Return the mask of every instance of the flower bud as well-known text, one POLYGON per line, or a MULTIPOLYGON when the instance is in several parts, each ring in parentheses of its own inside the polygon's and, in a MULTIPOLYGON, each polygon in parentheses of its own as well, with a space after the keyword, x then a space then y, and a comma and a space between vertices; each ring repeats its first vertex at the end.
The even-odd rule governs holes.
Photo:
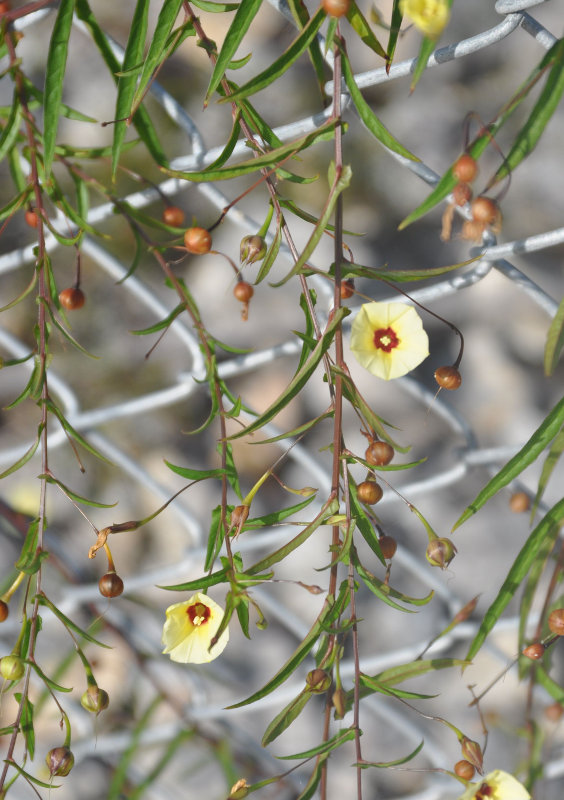
POLYGON ((51 776, 52 777, 56 776, 63 777, 69 774, 74 764, 74 757, 70 749, 65 746, 62 746, 51 749, 48 753, 45 760, 51 776))
POLYGON ((2 600, 0 600, 0 622, 2 622, 6 620, 9 614, 9 607, 7 603, 2 600))
POLYGON ((20 657, 16 655, 8 655, 0 659, 0 674, 5 680, 12 681, 19 681, 23 676, 25 671, 25 667, 24 663, 20 657))
POLYGON ((248 794, 248 785, 245 779, 240 779, 231 787, 229 795, 227 800, 243 800, 248 794))
POLYGON ((240 259, 242 264, 251 264, 261 260, 264 258, 267 252, 267 247, 266 243, 262 237, 257 235, 248 235, 241 240, 240 247, 240 259))
POLYGON ((521 491, 513 494, 510 499, 509 504, 510 510, 514 513, 522 513, 528 511, 530 507, 530 499, 527 493, 521 491))
POLYGON ((339 688, 333 693, 332 698, 332 703, 335 709, 334 717, 337 721, 344 718, 346 711, 346 694, 342 688, 339 688))
POLYGON ((397 549, 397 542, 393 536, 383 535, 379 537, 378 541, 382 554, 383 558, 388 560, 393 557, 397 549))
POLYGON ((314 693, 318 694, 326 692, 330 688, 332 681, 331 675, 321 668, 316 668, 307 673, 306 682, 308 689, 314 693))
POLYGON ((110 571, 101 577, 99 581, 99 591, 104 597, 113 598, 122 594, 124 587, 123 580, 117 575, 115 571, 110 571))
POLYGON ((457 550, 451 540, 447 538, 437 538, 430 541, 426 549, 426 557, 429 563, 433 566, 437 566, 444 570, 448 566, 456 554, 457 550))
POLYGON ((82 696, 81 703, 84 709, 97 715, 109 706, 109 697, 106 691, 102 690, 96 685, 91 685, 82 696))
POLYGON ((483 774, 483 755, 482 750, 479 744, 465 736, 461 739, 461 750, 463 758, 467 761, 477 770, 479 774, 483 774))
POLYGON ((549 616, 548 621, 548 626, 551 632, 559 636, 564 635, 564 608, 560 608, 552 611, 549 616))
POLYGON ((542 658, 545 652, 545 647, 541 642, 537 642, 528 646, 523 649, 522 654, 523 655, 532 660, 538 660, 542 658))
POLYGON ((475 772, 475 768, 469 761, 465 760, 460 760, 455 764, 454 769, 455 774, 459 777, 466 781, 470 781, 473 777, 475 772))

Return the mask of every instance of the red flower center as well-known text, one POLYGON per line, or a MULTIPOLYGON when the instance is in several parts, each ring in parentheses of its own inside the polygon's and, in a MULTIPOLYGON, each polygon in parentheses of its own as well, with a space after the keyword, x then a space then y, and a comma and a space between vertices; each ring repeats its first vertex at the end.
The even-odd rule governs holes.
POLYGON ((398 346, 400 341, 395 332, 391 327, 386 328, 381 328, 374 331, 373 340, 375 347, 387 353, 398 346))
POLYGON ((479 788, 475 796, 477 800, 485 800, 493 795, 493 791, 492 787, 485 783, 483 783, 479 788))
POLYGON ((187 613, 191 623, 195 626, 199 626, 207 622, 211 613, 209 607, 201 603, 195 603, 187 608, 187 613))

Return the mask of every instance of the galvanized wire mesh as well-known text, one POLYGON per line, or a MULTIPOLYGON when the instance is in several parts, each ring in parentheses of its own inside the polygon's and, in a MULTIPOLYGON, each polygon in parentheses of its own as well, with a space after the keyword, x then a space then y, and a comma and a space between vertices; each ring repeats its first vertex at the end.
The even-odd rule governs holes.
MULTIPOLYGON (((479 249, 458 240, 441 252, 436 217, 414 233, 374 235, 371 257, 397 263, 423 253, 426 266, 478 256, 469 267, 409 292, 415 300, 468 325, 469 376, 460 400, 437 396, 423 373, 382 388, 360 377, 368 392, 420 453, 434 454, 428 465, 398 484, 402 494, 450 524, 486 476, 513 454, 530 434, 559 389, 540 383, 541 337, 557 307, 563 281, 559 264, 564 228, 542 223, 562 216, 558 202, 564 172, 557 141, 540 146, 526 166, 526 185, 516 180, 504 226, 514 234, 500 244, 489 231, 479 249), (538 213, 529 212, 528 196, 545 199, 538 213), (490 383, 490 368, 504 385, 490 383)), ((155 686, 178 698, 177 716, 162 714, 140 733, 142 756, 127 766, 132 784, 143 781, 161 748, 194 723, 207 744, 227 738, 235 752, 273 775, 282 768, 259 744, 266 720, 301 690, 296 679, 247 709, 224 710, 279 666, 310 627, 312 608, 292 588, 254 593, 271 623, 271 633, 232 645, 232 654, 203 670, 178 668, 159 657, 162 614, 171 596, 153 587, 193 579, 201 573, 206 544, 207 509, 218 502, 211 488, 182 494, 147 534, 125 534, 115 548, 125 582, 124 600, 107 606, 101 603, 93 565, 86 562, 90 530, 63 498, 53 498, 47 544, 70 580, 49 586, 64 614, 79 618, 88 604, 115 629, 115 654, 98 656, 111 693, 137 719, 155 686)), ((207 392, 204 362, 193 329, 180 317, 145 366, 146 339, 127 340, 127 329, 144 327, 168 315, 173 306, 146 262, 125 280, 131 261, 115 234, 114 204, 103 203, 90 211, 88 223, 114 236, 108 241, 85 237, 81 247, 92 292, 88 315, 75 326, 103 361, 91 365, 62 350, 50 369, 50 386, 71 425, 113 462, 114 468, 89 467, 86 479, 104 502, 119 500, 118 509, 90 514, 98 525, 146 515, 180 487, 162 464, 162 459, 204 466, 213 461, 213 438, 179 439, 179 433, 205 414, 207 392)), ((396 225, 421 197, 409 173, 432 187, 461 148, 448 141, 462 125, 460 93, 489 52, 495 63, 471 98, 483 101, 484 117, 504 104, 519 60, 510 53, 524 51, 521 81, 559 35, 562 2, 497 0, 494 17, 490 3, 455 4, 453 29, 464 37, 436 49, 412 100, 406 97, 415 58, 355 74, 361 90, 382 86, 389 94, 383 110, 406 134, 419 124, 409 102, 432 109, 408 147, 428 153, 434 166, 368 148, 344 86, 341 94, 355 148, 378 165, 367 165, 368 182, 381 178, 386 195, 378 194, 376 213, 396 225), (464 71, 432 81, 454 61, 469 62, 464 71), (385 87, 401 86, 401 97, 385 87), (438 145, 431 140, 444 125, 438 145)), ((484 592, 484 609, 527 532, 520 520, 509 526, 500 504, 486 514, 458 543, 461 552, 447 575, 423 567, 417 536, 397 495, 388 489, 379 507, 384 523, 405 534, 396 557, 398 571, 413 587, 433 589, 441 603, 417 622, 388 621, 364 598, 363 613, 375 619, 362 650, 362 670, 368 672, 412 660, 474 593, 484 592)), ((222 359, 219 372, 251 407, 263 406, 289 375, 302 345, 291 329, 300 327, 293 291, 256 293, 247 326, 240 325, 222 265, 208 263, 182 267, 217 338, 252 347, 251 352, 222 359)), ((115 730, 92 724, 75 699, 73 752, 83 771, 83 798, 105 797, 109 771, 132 744, 132 720, 115 730)), ((369 697, 362 710, 375 752, 389 740, 412 748, 425 737, 420 769, 450 767, 454 752, 446 758, 443 736, 406 708, 369 697)), ((178 132, 174 169, 192 170, 214 162, 223 148, 205 144, 215 136, 204 115, 191 115, 171 92, 154 82, 150 93, 178 132)), ((186 746, 165 773, 147 788, 144 797, 219 797, 224 789, 217 767, 204 761, 202 745, 186 746)), ((510 614, 497 628, 473 676, 445 689, 464 715, 464 682, 484 683, 513 659, 518 619, 510 614)), ((434 771, 370 778, 371 796, 433 800, 452 796, 452 784, 434 771)), ((235 195, 233 188, 168 179, 159 183, 159 191, 185 205, 202 221, 216 217, 235 195)), ((315 439, 292 447, 286 467, 289 483, 316 485, 322 497, 330 488, 329 464, 315 439)), ((260 227, 260 202, 253 199, 230 210, 222 227, 220 248, 235 254, 240 238, 260 227)), ((36 422, 20 412, 2 437, 0 468, 15 462, 30 447, 36 422)), ((35 258, 33 241, 0 255, 5 301, 35 258)), ((30 351, 29 335, 21 316, 11 315, 0 331, 1 354, 18 359, 30 351)), ((317 108, 274 129, 284 143, 319 127, 332 112, 317 108)), ((24 511, 39 461, 6 480, 5 499, 24 511)), ((564 762, 557 735, 545 768, 544 798, 561 796, 564 762)), ((433 655, 462 653, 478 627, 467 621, 433 646, 433 655)), ((242 536, 236 547, 245 555, 287 540, 291 527, 281 526, 255 536, 242 536)), ((61 468, 73 474, 64 431, 52 427, 49 445, 61 468)), ((43 656, 54 664, 62 646, 56 620, 45 614, 42 639, 53 643, 43 656)), ((515 680, 508 677, 493 704, 506 711, 523 698, 515 680)), ((122 200, 136 208, 152 208, 161 195, 151 186, 128 194, 122 200)), ((239 453, 250 485, 273 454, 271 445, 267 456, 239 453)), ((42 10, 18 23, 31 43, 51 10, 42 10)), ((333 780, 332 796, 352 795, 352 777, 341 767, 333 780)), ((317 727, 310 719, 295 741, 282 742, 284 752, 299 749, 317 727)), ((278 790, 278 797, 293 797, 304 780, 297 771, 278 790)), ((326 400, 320 381, 304 401, 318 414, 326 400)), ((329 312, 332 285, 315 277, 312 283, 329 312)), ((493 742, 494 754, 511 769, 511 745, 493 742)), ((317 562, 308 550, 298 566, 311 579, 317 562)), ((272 2, 269 13, 293 21, 284 2, 272 2)), ((14 377, 3 382, 2 401, 8 403, 16 389, 14 377)), ((430 324, 436 349, 444 355, 451 347, 430 324)), ((48 234, 47 247, 55 261, 59 255, 57 240, 48 234)), ((8 531, 3 548, 15 553, 16 533, 8 531)), ((17 623, 8 621, 0 632, 7 643, 17 623)), ((14 798, 30 796, 25 785, 13 787, 14 798)), ((290 268, 290 254, 282 249, 280 270, 290 268)), ((346 419, 348 437, 357 437, 354 418, 346 419)), ((350 659, 341 670, 344 682, 353 676, 350 659)), ((233 152, 234 161, 247 151, 242 139, 233 152)), ((84 28, 76 21, 77 57, 84 28)), ((290 426, 283 422, 266 430, 268 436, 290 426)), ((311 263, 323 269, 325 255, 317 253, 311 263)), ((112 41, 113 51, 121 61, 123 50, 112 41)), ((30 363, 18 368, 22 383, 30 363)), ((48 726, 37 734, 52 739, 48 726)), ((552 125, 562 125, 561 112, 552 125)))

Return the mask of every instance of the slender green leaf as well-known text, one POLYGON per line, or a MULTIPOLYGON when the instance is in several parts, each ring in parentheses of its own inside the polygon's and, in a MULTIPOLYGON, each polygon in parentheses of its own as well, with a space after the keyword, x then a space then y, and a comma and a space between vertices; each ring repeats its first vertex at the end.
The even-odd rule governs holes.
MULTIPOLYGON (((406 608, 393 600, 391 596, 392 592, 396 597, 399 593, 393 591, 389 587, 366 570, 360 562, 357 557, 353 556, 353 564, 358 575, 369 590, 382 601, 391 607, 397 610, 408 613, 415 613, 414 610, 406 608)), ((409 600, 400 595, 405 602, 409 602, 409 600)), ((432 592, 428 599, 430 600, 432 596, 432 592)))
MULTIPOLYGON (((59 112, 60 116, 73 120, 89 123, 97 123, 96 119, 82 113, 77 110, 70 107, 61 102, 60 105, 59 112)), ((39 89, 29 80, 24 76, 22 76, 26 92, 29 96, 34 97, 38 105, 43 106, 44 104, 44 93, 39 89)), ((32 101, 29 105, 34 106, 37 104, 32 101)))
POLYGON ((236 102, 260 91, 268 86, 284 74, 290 67, 303 53, 310 45, 326 18, 325 11, 320 7, 316 13, 303 28, 299 35, 280 57, 271 63, 268 68, 227 97, 223 98, 220 102, 236 102))
POLYGON ((386 562, 382 554, 378 539, 372 524, 368 518, 365 510, 359 502, 357 496, 355 483, 349 475, 350 483, 350 495, 351 512, 355 520, 358 529, 368 545, 380 561, 385 567, 386 562))
POLYGON ((75 5, 75 0, 61 0, 59 6, 49 45, 46 67, 44 98, 44 145, 43 166, 46 179, 50 175, 55 149, 55 144, 59 121, 70 34, 72 29, 72 22, 75 5))
POLYGON ((241 132, 240 124, 241 114, 240 109, 238 109, 233 122, 231 132, 225 146, 219 156, 207 167, 212 171, 221 167, 226 163, 231 156, 239 139, 241 132))
POLYGON ((305 707, 313 695, 313 693, 304 689, 300 694, 289 703, 269 724, 262 739, 262 746, 265 747, 272 742, 286 730, 299 715, 305 707))
POLYGON ((545 448, 559 432, 564 423, 564 397, 551 411, 543 422, 517 454, 493 477, 472 502, 453 526, 453 531, 474 514, 494 495, 502 488, 508 484, 538 457, 545 448))
POLYGON ((421 750, 424 744, 424 740, 420 744, 411 753, 404 757, 393 761, 385 762, 369 762, 363 761, 352 766, 358 766, 363 769, 374 767, 375 768, 384 768, 396 766, 403 764, 413 759, 421 750))
POLYGON ((171 591, 192 591, 196 590, 205 591, 211 586, 226 582, 227 582, 227 569, 226 568, 194 580, 179 584, 168 586, 157 586, 159 588, 171 591))
POLYGON ((489 633, 516 592, 525 577, 529 571, 544 543, 550 540, 554 542, 558 534, 559 525, 564 517, 564 499, 560 499, 550 510, 531 533, 514 562, 497 596, 486 613, 479 630, 472 642, 467 654, 467 658, 470 662, 479 650, 489 633))
POLYGON ((230 61, 234 58, 236 52, 261 5, 263 0, 241 0, 232 23, 227 33, 222 47, 216 62, 205 97, 204 105, 208 104, 212 94, 214 93, 224 77, 230 61))
POLYGON ((230 3, 216 2, 212 2, 209 0, 192 0, 192 4, 204 11, 215 13, 222 13, 236 10, 239 6, 239 2, 230 3))
POLYGON ((47 474, 38 475, 38 478, 47 482, 58 486, 64 493, 67 496, 76 502, 98 508, 111 508, 116 506, 117 502, 110 504, 106 504, 89 499, 74 492, 66 485, 51 475, 47 474))
POLYGON ((417 60, 410 85, 410 92, 413 92, 422 75, 426 68, 429 59, 435 48, 435 40, 428 37, 423 37, 420 48, 417 60))
POLYGON ((18 703, 21 703, 22 709, 20 725, 25 741, 28 752, 31 760, 33 760, 35 753, 34 709, 34 706, 27 696, 22 697, 21 693, 17 692, 14 697, 18 703))
POLYGON ((265 527, 269 527, 278 524, 289 517, 308 506, 315 498, 315 494, 312 495, 299 503, 256 518, 247 519, 242 528, 243 532, 249 530, 256 530, 265 527))
POLYGON ((342 307, 336 311, 311 355, 300 370, 295 375, 286 389, 255 421, 241 431, 232 435, 229 439, 236 439, 249 434, 259 429, 276 416, 302 389, 332 343, 336 329, 340 326, 342 321, 351 311, 347 308, 342 307))
POLYGON ((15 472, 29 462, 37 450, 38 446, 39 446, 41 434, 44 426, 43 423, 39 426, 36 440, 18 460, 0 474, 0 480, 15 472))
POLYGON ((60 409, 49 399, 47 403, 49 411, 55 415, 63 428, 68 435, 77 442, 85 449, 94 456, 103 462, 111 466, 114 466, 113 462, 105 456, 85 439, 68 421, 64 416, 60 409))
POLYGON ((372 50, 378 55, 387 61, 387 54, 374 34, 370 26, 354 0, 351 0, 346 16, 349 22, 362 41, 372 50))
POLYGON ((542 468, 538 483, 537 491, 531 509, 531 524, 533 520, 547 484, 554 469, 564 451, 564 428, 557 435, 553 441, 545 460, 542 468))
POLYGON ((143 69, 133 97, 132 106, 136 105, 143 96, 157 68, 162 62, 166 56, 168 38, 182 4, 182 0, 164 0, 161 7, 154 32, 152 36, 148 52, 143 65, 143 69))
MULTIPOLYGON (((370 693, 380 693, 392 697, 397 697, 403 699, 431 699, 438 696, 407 691, 384 685, 368 676, 360 674, 360 684, 364 689, 368 689, 370 693)), ((367 696, 361 690, 361 697, 367 696)), ((348 693, 354 695, 354 690, 348 693)))
POLYGON ((81 637, 94 644, 107 649, 112 649, 111 646, 105 644, 92 636, 78 626, 58 609, 47 597, 42 591, 37 596, 40 605, 48 607, 52 612, 62 623, 66 628, 71 630, 81 637))
POLYGON ((187 480, 194 480, 198 481, 209 478, 220 478, 227 474, 225 470, 220 468, 207 470, 199 470, 186 467, 182 467, 174 465, 165 459, 165 463, 169 469, 187 480))
POLYGON ((544 354, 544 370, 547 377, 552 376, 564 345, 564 296, 559 305, 557 312, 551 322, 547 335, 544 354))
MULTIPOLYGON (((210 527, 207 539, 207 543, 206 556, 204 564, 204 570, 210 570, 224 541, 226 530, 222 522, 222 506, 216 506, 212 511, 211 516, 210 527)), ((226 513, 232 511, 232 507, 227 507, 226 513)))
POLYGON ((374 679, 383 684, 387 683, 393 686, 404 681, 421 676, 430 672, 449 668, 457 666, 464 667, 469 665, 469 660, 458 659, 454 658, 435 658, 437 659, 419 660, 405 664, 392 667, 374 676, 374 679))
POLYGON ((0 221, 12 216, 15 212, 25 204, 32 190, 32 186, 28 186, 28 190, 21 192, 8 202, 4 207, 0 208, 0 221))
POLYGON ((34 270, 29 284, 24 289, 19 295, 7 304, 0 308, 0 312, 3 312, 15 306, 20 302, 32 292, 37 282, 38 275, 37 270, 34 270))
MULTIPOLYGON (((371 280, 380 280, 391 283, 398 283, 422 280, 442 275, 476 262, 479 256, 459 263, 442 267, 430 268, 424 268, 408 270, 399 270, 377 269, 347 262, 343 264, 343 269, 346 277, 358 277, 367 278, 371 280)), ((330 274, 334 274, 334 266, 331 267, 330 274)))
MULTIPOLYGON (((549 558, 554 546, 554 539, 551 537, 547 537, 540 547, 537 555, 532 565, 528 575, 527 580, 521 599, 519 613, 518 651, 521 653, 526 643, 526 630, 529 623, 530 614, 539 580, 543 574, 549 558)), ((531 665, 529 659, 524 658, 519 660, 518 664, 520 673, 520 677, 524 677, 523 662, 528 662, 527 666, 531 665)))
POLYGON ((268 274, 275 261, 281 246, 282 238, 282 217, 278 221, 275 235, 273 240, 267 251, 266 255, 262 262, 256 279, 255 284, 259 284, 268 274))
POLYGON ((355 81, 353 71, 346 55, 341 47, 343 76, 352 100, 362 121, 373 135, 386 147, 392 151, 412 161, 421 161, 402 145, 395 138, 381 122, 374 113, 369 105, 365 100, 355 81))
POLYGON ((323 754, 328 754, 339 747, 346 742, 354 740, 357 731, 353 728, 348 728, 340 731, 327 741, 300 753, 284 756, 276 756, 280 760, 299 760, 308 759, 323 754))
POLYGON ((306 657, 318 639, 325 625, 334 620, 341 610, 339 602, 335 602, 334 598, 328 594, 323 608, 306 636, 292 655, 269 682, 263 687, 246 699, 227 707, 232 709, 251 704, 266 696, 287 680, 293 673, 306 657))
MULTIPOLYGON (((324 84, 326 79, 326 69, 324 60, 320 45, 319 38, 315 38, 311 43, 308 50, 308 54, 315 71, 320 92, 321 98, 325 98, 324 84)), ((303 0, 288 0, 288 4, 294 18, 302 29, 305 26, 310 18, 309 12, 303 0)))
POLYGON ((4 159, 6 155, 13 147, 19 135, 22 116, 22 110, 17 91, 14 91, 13 99, 10 114, 0 136, 0 161, 4 159))
POLYGON ((60 788, 61 784, 55 784, 51 782, 47 783, 36 778, 27 772, 14 761, 12 760, 6 760, 3 762, 9 764, 13 768, 23 777, 27 780, 36 785, 50 790, 54 788, 60 788))
POLYGON ((535 681, 546 690, 553 699, 563 705, 564 705, 564 688, 551 678, 546 671, 542 664, 539 663, 535 665, 535 681))
MULTIPOLYGON (((118 81, 117 97, 116 101, 112 160, 112 174, 115 179, 120 156, 121 146, 125 137, 127 126, 127 119, 130 114, 137 81, 137 74, 122 74, 118 81)), ((129 29, 129 36, 124 55, 122 70, 126 72, 140 62, 142 58, 146 38, 150 0, 138 0, 129 29)))
POLYGON ((317 417, 290 431, 288 431, 282 434, 255 442, 251 442, 251 444, 268 444, 290 438, 299 437, 314 427, 323 420, 333 418, 334 414, 333 410, 327 411, 317 417))
POLYGON ((73 687, 65 687, 57 683, 46 675, 43 671, 35 661, 31 662, 32 667, 38 675, 41 680, 53 691, 58 691, 67 693, 73 691, 73 687))
POLYGON ((305 788, 295 800, 311 800, 317 792, 317 788, 321 780, 324 770, 324 765, 329 756, 329 753, 323 753, 316 760, 314 769, 305 788))
POLYGON ((387 60, 386 69, 388 73, 393 60, 402 22, 403 16, 402 10, 400 8, 400 0, 394 0, 391 18, 387 50, 387 60))

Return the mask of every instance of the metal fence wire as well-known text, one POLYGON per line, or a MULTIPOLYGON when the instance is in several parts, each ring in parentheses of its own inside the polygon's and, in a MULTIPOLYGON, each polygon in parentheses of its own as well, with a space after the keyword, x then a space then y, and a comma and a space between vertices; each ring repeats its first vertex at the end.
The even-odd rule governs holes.
MULTIPOLYGON (((67 777, 53 779, 61 798, 226 798, 238 778, 254 783, 285 773, 256 796, 294 799, 304 791, 315 761, 280 761, 280 756, 307 751, 320 743, 324 708, 317 696, 281 737, 264 748, 260 742, 270 720, 303 690, 305 674, 314 667, 314 649, 286 682, 251 705, 228 709, 267 683, 303 641, 324 602, 328 584, 329 533, 313 537, 275 568, 274 580, 250 589, 269 625, 259 631, 252 606, 250 641, 233 621, 230 642, 221 658, 200 666, 173 663, 160 651, 165 608, 188 594, 160 589, 204 576, 211 509, 222 503, 218 481, 206 480, 183 492, 147 526, 112 536, 112 554, 125 586, 122 596, 107 602, 98 590, 105 555, 87 559, 94 540, 86 515, 97 528, 149 516, 187 483, 164 463, 204 470, 219 467, 217 425, 189 436, 207 417, 211 401, 205 356, 196 329, 186 314, 178 315, 150 354, 160 334, 132 335, 169 317, 178 303, 146 247, 136 259, 134 235, 116 210, 131 209, 160 220, 164 197, 206 228, 251 184, 247 179, 199 183, 166 176, 137 147, 123 153, 124 170, 112 186, 107 152, 89 172, 111 188, 112 199, 93 200, 78 248, 85 307, 67 314, 73 336, 89 353, 80 352, 53 326, 48 374, 49 392, 72 429, 108 460, 97 459, 78 446, 85 473, 78 468, 69 433, 51 414, 47 431, 51 474, 81 495, 115 507, 85 507, 48 482, 42 589, 59 613, 42 606, 35 658, 43 673, 72 692, 52 691, 70 718, 75 765, 67 777), (62 614, 110 648, 76 637, 111 705, 95 718, 80 705, 86 676, 62 614), (296 581, 323 588, 319 596, 306 592, 296 581)), ((562 0, 454 0, 451 19, 413 93, 408 93, 422 36, 406 22, 390 70, 356 39, 349 49, 355 84, 389 130, 421 160, 413 161, 377 142, 366 130, 343 80, 344 162, 352 164, 352 186, 344 194, 344 227, 364 236, 344 235, 357 263, 385 269, 422 269, 471 260, 459 269, 407 285, 408 298, 381 282, 359 278, 343 328, 346 341, 360 304, 370 299, 420 304, 455 323, 466 336, 460 391, 437 393, 432 371, 456 357, 457 336, 422 310, 432 357, 410 375, 384 384, 344 355, 357 385, 377 414, 398 428, 392 435, 412 450, 396 463, 425 460, 412 470, 378 473, 387 480, 377 510, 381 528, 399 542, 390 573, 391 585, 416 598, 434 592, 432 601, 404 615, 360 586, 357 593, 361 672, 369 676, 413 661, 434 641, 424 658, 463 658, 531 529, 561 496, 556 467, 533 521, 509 511, 509 495, 521 490, 534 499, 541 468, 536 462, 452 536, 459 551, 447 571, 435 570, 425 561, 426 533, 403 499, 415 504, 443 537, 489 478, 523 446, 561 396, 562 367, 549 379, 543 375, 543 349, 562 291, 562 108, 557 108, 536 149, 516 169, 500 202, 504 225, 497 236, 487 228, 478 244, 458 236, 470 206, 457 207, 450 241, 440 241, 441 214, 453 196, 400 232, 397 225, 421 203, 464 148, 464 118, 472 110, 472 136, 497 115, 559 38, 564 14, 562 0), (477 613, 437 639, 456 613, 478 594, 477 613)), ((364 797, 428 800, 457 797, 464 789, 445 773, 461 758, 456 736, 436 718, 445 718, 486 747, 485 770, 517 771, 530 756, 538 800, 562 797, 564 768, 562 727, 542 711, 554 704, 564 662, 556 641, 541 681, 516 662, 520 616, 514 598, 469 668, 431 672, 405 687, 433 696, 426 701, 371 693, 360 704, 363 757, 372 763, 399 760, 425 741, 417 757, 391 769, 362 771, 364 797), (469 702, 507 669, 480 703, 481 717, 469 702)), ((222 252, 238 263, 240 239, 260 230, 269 200, 262 184, 229 209, 214 235, 214 254, 184 259, 171 249, 172 270, 186 282, 210 334, 233 348, 218 355, 217 373, 243 405, 239 420, 227 420, 229 436, 269 406, 290 384, 303 347, 298 278, 274 289, 295 262, 285 243, 267 280, 255 286, 247 321, 241 320, 231 267, 222 252)), ((232 123, 230 105, 201 106, 211 68, 204 51, 188 37, 150 85, 146 108, 171 159, 170 170, 201 171, 221 157, 232 123)), ((288 452, 275 474, 289 487, 316 486, 318 498, 294 518, 241 534, 232 546, 248 564, 282 546, 319 513, 332 488, 332 421, 328 418, 303 438, 262 444, 233 439, 233 456, 245 494, 281 454, 288 452)), ((32 375, 37 310, 33 291, 12 307, 33 278, 38 257, 36 230, 25 226, 21 206, 2 229, 0 355, 14 366, 1 370, 1 405, 8 407, 32 375)), ((29 521, 38 514, 42 447, 17 471, 7 469, 24 458, 36 440, 39 404, 29 400, 2 412, 0 463, 2 471, 2 592, 11 585, 29 521)), ((311 67, 302 56, 275 90, 257 95, 257 107, 283 145, 320 129, 333 115, 334 81, 325 83, 326 107, 316 94, 311 67)), ((63 102, 99 120, 113 120, 116 98, 84 20, 73 17, 63 102)), ((235 76, 241 86, 295 40, 295 17, 286 2, 262 3, 239 57, 254 56, 235 76)), ((48 785, 43 754, 63 741, 61 714, 38 670, 30 670, 29 696, 34 705, 35 761, 23 736, 9 758, 48 785)), ((66 4, 37 4, 13 17, 22 71, 41 87, 56 12, 66 4)), ((272 438, 324 413, 331 399, 319 368, 296 399, 253 438, 272 438)), ((322 213, 332 144, 321 143, 306 166, 322 176, 313 184, 284 184, 286 195, 317 218, 322 213)), ((115 60, 122 64, 135 4, 91 3, 115 60)), ((322 329, 332 310, 334 286, 324 275, 332 261, 332 239, 325 237, 307 261, 322 329)), ((532 92, 480 161, 481 186, 498 168, 536 101, 532 92)), ((355 750, 348 744, 330 757, 327 797, 354 797, 356 791, 355 750)), ((113 129, 61 117, 60 139, 88 149, 109 147, 113 129)), ((58 290, 73 283, 77 253, 47 229, 44 242, 58 290)), ((0 627, 3 656, 11 652, 22 625, 22 588, 10 601, 10 615, 0 627)), ((7 153, 13 84, 4 47, 1 152, 7 153)), ((271 478, 257 496, 251 516, 267 515, 288 497, 271 478)), ((8 752, 19 697, 4 683, 1 741, 8 752)), ((342 437, 351 453, 366 447, 356 414, 345 406, 342 437)), ((199 13, 208 36, 220 45, 229 23, 202 7, 199 13)), ((355 680, 355 658, 346 636, 338 677, 348 692, 355 680)), ((55 202, 50 208, 52 226, 70 241, 79 229, 55 202)), ((17 800, 50 792, 20 775, 7 794, 17 800)), ((291 217, 299 252, 310 236, 311 223, 291 217)), ((237 164, 252 154, 240 135, 226 164, 237 164)), ((360 540, 359 553, 383 579, 385 570, 360 540)), ((352 727, 351 711, 331 723, 330 736, 352 727)), ((3 171, 2 206, 12 198, 9 163, 3 171)), ((533 636, 543 604, 531 607, 526 635, 533 636)), ((317 36, 328 67, 334 65, 333 50, 323 50, 327 26, 317 36)), ((390 21, 392 2, 379 2, 380 19, 390 21)), ((245 280, 255 281, 261 263, 245 267, 245 280)), ((540 586, 547 590, 552 569, 549 562, 540 586)), ((152 3, 152 25, 165 4, 152 3)), ((18 164, 29 179, 29 153, 18 164)), ((226 587, 208 590, 222 603, 226 587)))

